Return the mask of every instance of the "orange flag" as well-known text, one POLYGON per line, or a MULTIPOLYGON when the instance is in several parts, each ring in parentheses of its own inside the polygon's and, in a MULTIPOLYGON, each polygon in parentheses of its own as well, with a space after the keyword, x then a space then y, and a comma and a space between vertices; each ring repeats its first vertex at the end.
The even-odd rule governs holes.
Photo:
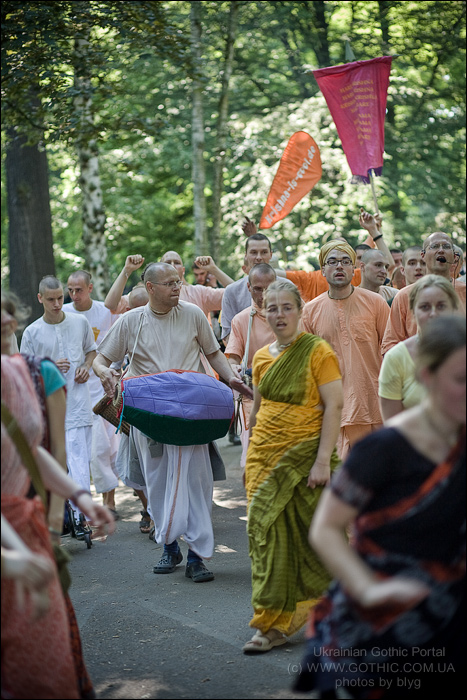
POLYGON ((267 202, 261 217, 259 228, 264 229, 270 228, 276 223, 286 217, 297 203, 310 191, 321 178, 322 170, 319 148, 311 136, 305 132, 300 131, 293 134, 286 146, 268 196, 267 202))

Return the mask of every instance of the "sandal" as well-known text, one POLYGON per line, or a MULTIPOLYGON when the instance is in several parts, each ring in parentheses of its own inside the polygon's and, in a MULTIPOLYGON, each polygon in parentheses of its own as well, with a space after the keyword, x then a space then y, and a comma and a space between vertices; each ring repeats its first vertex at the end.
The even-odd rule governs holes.
POLYGON ((155 526, 152 526, 149 532, 149 536, 148 534, 149 539, 153 541, 154 542, 156 542, 155 537, 155 526))
POLYGON ((258 630, 253 637, 253 638, 244 645, 242 650, 246 654, 254 654, 263 653, 269 651, 273 648, 284 644, 288 641, 287 638, 276 630, 274 632, 281 635, 272 639, 258 630))
POLYGON ((142 518, 140 522, 139 521, 139 526, 140 532, 144 534, 148 534, 150 532, 151 528, 151 520, 150 515, 147 511, 143 510, 144 511, 140 511, 142 518))

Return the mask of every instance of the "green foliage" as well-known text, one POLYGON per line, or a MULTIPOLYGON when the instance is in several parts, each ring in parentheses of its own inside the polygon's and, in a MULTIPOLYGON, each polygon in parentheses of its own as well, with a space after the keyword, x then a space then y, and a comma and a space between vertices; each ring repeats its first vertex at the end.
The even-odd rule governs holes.
MULTIPOLYGON (((293 260, 301 267, 315 263, 319 244, 329 236, 344 235, 354 244, 365 236, 358 226, 359 205, 374 210, 370 187, 350 185, 351 175, 332 119, 310 69, 343 62, 346 39, 358 60, 396 53, 391 73, 385 133, 386 149, 383 177, 377 179, 378 200, 388 241, 402 247, 419 242, 428 232, 442 228, 465 246, 465 1, 346 2, 260 2, 241 2, 233 77, 231 81, 229 135, 224 182, 221 265, 234 276, 239 276, 244 240, 240 224, 245 214, 258 221, 285 145, 294 131, 305 130, 319 143, 324 177, 284 220, 267 231, 282 261, 293 260)), ((45 127, 50 169, 51 200, 58 272, 64 275, 84 257, 81 236, 80 201, 74 144, 79 126, 70 107, 74 92, 71 57, 74 38, 86 22, 92 29, 94 132, 98 145, 106 214, 110 275, 118 273, 127 254, 140 252, 148 260, 158 259, 165 250, 176 248, 189 264, 193 253, 193 196, 191 170, 191 65, 188 45, 190 2, 5 2, 2 6, 2 113, 4 129, 14 126, 35 137, 45 127), (38 108, 30 110, 31 91, 41 99, 38 108)), ((229 3, 202 1, 204 53, 201 69, 204 82, 208 225, 220 90, 219 67, 223 59, 229 3)), ((8 225, 2 208, 2 232, 8 225)))

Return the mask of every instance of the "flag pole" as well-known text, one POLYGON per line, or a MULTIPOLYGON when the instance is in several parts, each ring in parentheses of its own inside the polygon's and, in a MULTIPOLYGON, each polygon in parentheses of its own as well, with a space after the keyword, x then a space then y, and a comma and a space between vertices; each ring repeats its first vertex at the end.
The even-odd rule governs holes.
POLYGON ((375 175, 374 174, 374 169, 370 169, 369 172, 370 183, 371 185, 375 209, 375 214, 379 215, 379 209, 377 201, 374 179, 375 175))

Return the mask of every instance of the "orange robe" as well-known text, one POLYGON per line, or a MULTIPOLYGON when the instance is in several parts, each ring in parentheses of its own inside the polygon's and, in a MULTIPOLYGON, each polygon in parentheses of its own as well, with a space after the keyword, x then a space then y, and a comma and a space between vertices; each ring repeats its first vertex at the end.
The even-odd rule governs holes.
MULTIPOLYGON (((308 272, 306 271, 286 271, 286 277, 298 287, 300 294, 305 303, 312 300, 329 289, 328 283, 321 270, 308 272)), ((354 286, 359 286, 361 282, 361 270, 356 268, 353 277, 351 281, 354 286)))
POLYGON ((353 443, 365 434, 382 425, 378 395, 378 379, 382 361, 381 344, 390 310, 388 305, 379 294, 354 286, 354 291, 348 298, 341 300, 330 299, 326 292, 305 305, 302 318, 303 327, 306 331, 320 336, 329 343, 337 355, 342 375, 344 402, 341 419, 341 432, 338 449, 342 460, 353 443))
MULTIPOLYGON (((409 308, 409 294, 413 285, 408 285, 398 292, 392 303, 389 317, 385 331, 381 348, 382 354, 384 354, 392 347, 398 343, 411 337, 417 333, 417 326, 413 315, 409 308)), ((460 300, 460 307, 465 315, 466 309, 466 284, 463 280, 456 279, 454 283, 454 288, 460 300)))

